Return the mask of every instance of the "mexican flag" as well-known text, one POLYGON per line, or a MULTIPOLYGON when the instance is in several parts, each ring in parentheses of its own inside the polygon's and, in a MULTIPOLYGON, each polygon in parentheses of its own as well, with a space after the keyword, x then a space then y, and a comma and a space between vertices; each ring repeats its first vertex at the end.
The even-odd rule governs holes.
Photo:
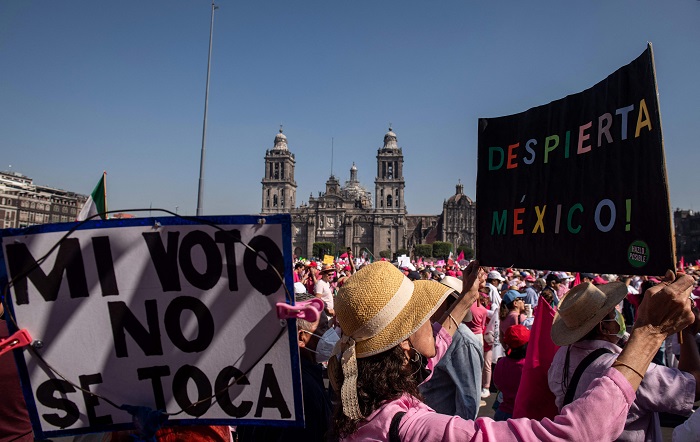
POLYGON ((94 215, 100 214, 100 219, 106 219, 107 204, 106 203, 106 172, 104 172, 101 178, 88 199, 85 203, 77 218, 77 221, 82 221, 87 219, 94 215))

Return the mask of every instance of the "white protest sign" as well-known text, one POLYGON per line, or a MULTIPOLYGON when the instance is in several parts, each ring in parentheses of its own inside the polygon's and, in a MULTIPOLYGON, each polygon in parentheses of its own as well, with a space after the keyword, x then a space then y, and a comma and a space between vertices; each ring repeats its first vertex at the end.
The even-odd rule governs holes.
POLYGON ((246 216, 201 218, 214 226, 178 218, 155 218, 87 223, 63 239, 71 224, 36 226, 25 230, 3 230, 0 277, 12 281, 9 301, 18 325, 44 344, 38 351, 50 367, 46 367, 28 351, 15 351, 36 438, 129 428, 133 417, 96 396, 80 391, 75 384, 119 405, 144 406, 172 413, 183 412, 171 418, 170 423, 268 424, 298 426, 303 424, 300 372, 294 321, 279 321, 274 304, 286 301, 285 287, 292 287, 290 217, 286 215, 263 217, 246 216), (58 246, 34 271, 25 272, 54 246, 58 246))
POLYGON ((410 258, 404 254, 397 258, 399 267, 403 267, 407 268, 412 271, 416 270, 415 266, 411 263, 410 258))

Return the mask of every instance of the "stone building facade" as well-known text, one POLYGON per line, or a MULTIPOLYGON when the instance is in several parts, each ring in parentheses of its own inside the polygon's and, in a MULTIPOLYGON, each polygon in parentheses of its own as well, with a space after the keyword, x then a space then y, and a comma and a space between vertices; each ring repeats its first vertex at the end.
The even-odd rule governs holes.
POLYGON ((358 257, 366 248, 378 259, 381 251, 389 251, 393 254, 402 249, 410 251, 415 244, 428 243, 438 240, 470 241, 473 248, 474 202, 463 194, 463 185, 457 185, 457 194, 445 201, 442 215, 408 215, 405 203, 405 182, 403 174, 404 157, 402 148, 398 146, 397 137, 390 127, 383 139, 383 145, 377 151, 376 173, 374 183, 374 196, 360 184, 357 167, 353 164, 350 170, 350 179, 343 184, 332 174, 326 182, 324 191, 315 196, 311 195, 308 202, 296 208, 296 183, 294 179, 295 158, 289 149, 286 136, 281 131, 275 136, 273 148, 265 152, 265 172, 262 181, 262 214, 290 213, 292 220, 292 233, 293 251, 296 256, 311 256, 314 242, 330 242, 336 244, 336 250, 343 250, 348 245, 358 257), (447 226, 443 233, 442 226, 447 226))
POLYGON ((33 179, 15 172, 0 172, 0 228, 22 228, 39 224, 75 221, 78 214, 88 197, 77 193, 34 184, 33 179))
POLYGON ((455 246, 454 251, 458 245, 466 245, 473 249, 475 248, 475 227, 476 205, 474 201, 464 194, 464 187, 461 182, 456 185, 456 193, 443 203, 442 222, 442 241, 449 242, 455 246))
POLYGON ((678 259, 684 257, 686 264, 693 264, 696 260, 700 259, 700 213, 696 213, 691 210, 682 210, 678 209, 674 211, 673 217, 675 230, 676 251, 678 259))

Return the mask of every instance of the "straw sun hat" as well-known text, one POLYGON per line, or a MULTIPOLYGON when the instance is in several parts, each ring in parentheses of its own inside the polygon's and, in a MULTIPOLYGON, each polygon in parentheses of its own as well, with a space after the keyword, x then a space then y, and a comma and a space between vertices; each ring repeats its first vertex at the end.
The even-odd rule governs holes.
POLYGON ((578 285, 571 289, 564 299, 555 315, 551 331, 551 336, 554 343, 560 346, 569 345, 579 340, 589 332, 620 302, 627 296, 627 286, 622 282, 617 282, 596 286, 587 282, 578 285))
POLYGON ((427 280, 410 281, 403 273, 390 263, 379 261, 364 267, 349 278, 340 290, 335 300, 335 310, 343 335, 336 345, 333 353, 342 355, 341 361, 344 378, 341 394, 344 414, 353 419, 362 418, 357 399, 357 358, 367 357, 381 353, 394 347, 417 331, 430 317, 445 299, 454 289, 436 282, 427 280))

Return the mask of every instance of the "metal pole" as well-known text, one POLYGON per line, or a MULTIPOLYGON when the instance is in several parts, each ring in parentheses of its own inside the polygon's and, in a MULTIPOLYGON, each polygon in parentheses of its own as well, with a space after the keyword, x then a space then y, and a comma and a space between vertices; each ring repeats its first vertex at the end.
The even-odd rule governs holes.
POLYGON ((217 7, 212 0, 211 9, 210 35, 209 44, 207 74, 205 98, 205 102, 203 123, 202 144, 201 150, 200 167, 198 193, 196 216, 201 216, 203 208, 203 191, 204 173, 205 151, 207 120, 208 100, 211 63, 214 18, 214 12, 217 7))

